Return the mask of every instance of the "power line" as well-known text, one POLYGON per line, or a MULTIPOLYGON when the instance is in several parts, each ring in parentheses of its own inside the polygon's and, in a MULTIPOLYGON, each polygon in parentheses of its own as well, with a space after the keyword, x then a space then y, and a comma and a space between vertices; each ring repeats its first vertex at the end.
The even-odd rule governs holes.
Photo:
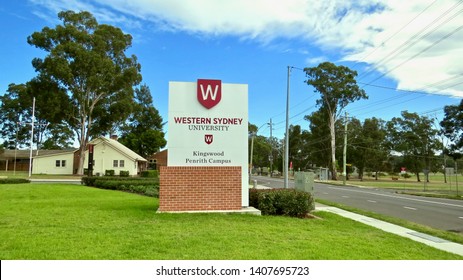
MULTIPOLYGON (((403 103, 409 102, 423 97, 432 95, 445 96, 449 96, 438 92, 446 89, 454 87, 458 85, 463 84, 463 82, 459 82, 440 89, 439 91, 435 90, 436 91, 427 92, 421 91, 425 89, 433 87, 440 84, 444 84, 454 79, 463 77, 463 73, 434 83, 424 87, 418 90, 408 90, 398 89, 390 87, 372 84, 367 86, 380 88, 384 89, 393 90, 397 92, 402 92, 408 94, 422 94, 419 96, 413 97, 404 101, 399 101, 393 104, 381 107, 379 110, 385 109, 389 108, 398 104, 403 103)), ((401 96, 394 96, 379 100, 369 104, 362 106, 350 109, 351 112, 355 112, 361 110, 364 108, 369 108, 392 101, 396 101, 406 97, 410 95, 403 95, 401 96)), ((359 115, 366 114, 378 110, 377 109, 366 112, 361 113, 363 114, 356 114, 359 115)), ((360 82, 358 84, 366 84, 360 82)))
MULTIPOLYGON (((460 25, 460 26, 445 35, 438 40, 421 51, 412 56, 406 60, 400 63, 391 69, 385 72, 369 82, 367 83, 369 84, 373 83, 387 74, 400 67, 406 63, 422 54, 451 36, 463 29, 463 25, 460 25)), ((463 12, 463 8, 460 12, 460 13, 463 12)))
POLYGON ((439 28, 462 12, 461 10, 455 14, 450 18, 436 26, 434 29, 426 33, 416 40, 413 40, 420 35, 428 29, 437 22, 447 15, 452 11, 458 6, 462 4, 463 1, 461 0, 457 3, 449 8, 430 23, 426 26, 416 33, 406 41, 397 47, 384 57, 378 61, 376 67, 369 70, 361 74, 357 79, 362 79, 367 76, 371 74, 375 69, 385 65, 387 62, 396 57, 428 36, 439 28))
POLYGON ((463 77, 463 74, 459 74, 450 78, 436 82, 427 86, 421 88, 417 90, 411 90, 399 89, 391 87, 378 85, 359 82, 358 83, 363 85, 368 86, 379 88, 386 89, 403 92, 420 94, 429 95, 450 96, 447 94, 440 93, 438 92, 450 88, 451 88, 461 84, 463 84, 463 82, 459 82, 455 84, 453 84, 444 88, 439 89, 439 91, 425 92, 424 89, 435 87, 436 85, 443 84, 449 81, 454 79, 463 77))
POLYGON ((435 0, 424 9, 417 15, 408 22, 393 34, 385 40, 380 43, 376 48, 368 54, 362 58, 357 62, 354 65, 358 64, 360 60, 361 61, 365 61, 365 59, 374 53, 380 48, 386 44, 384 43, 386 43, 394 37, 409 25, 427 10, 434 4, 438 1, 436 0, 435 0))

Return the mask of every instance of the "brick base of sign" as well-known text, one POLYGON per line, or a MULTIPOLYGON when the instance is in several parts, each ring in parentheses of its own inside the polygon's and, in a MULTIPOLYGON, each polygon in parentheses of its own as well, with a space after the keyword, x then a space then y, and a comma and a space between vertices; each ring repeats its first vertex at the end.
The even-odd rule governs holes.
POLYGON ((158 211, 163 212, 188 211, 204 211, 227 210, 240 210, 242 207, 241 167, 202 167, 180 166, 162 166, 160 169, 160 182, 159 205, 158 211))

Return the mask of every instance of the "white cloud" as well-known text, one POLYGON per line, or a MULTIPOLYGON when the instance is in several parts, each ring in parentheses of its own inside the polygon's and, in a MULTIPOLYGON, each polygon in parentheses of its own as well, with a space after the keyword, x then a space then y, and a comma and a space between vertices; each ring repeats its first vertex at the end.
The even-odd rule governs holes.
POLYGON ((321 63, 329 60, 328 58, 324 56, 319 56, 321 57, 310 57, 305 60, 306 64, 304 64, 308 67, 314 67, 321 63))
MULTIPOLYGON (((231 0, 227 1, 205 0, 98 0, 94 1, 82 0, 30 0, 35 4, 56 12, 64 9, 89 10, 101 21, 124 24, 126 28, 141 28, 151 24, 162 30, 178 31, 210 36, 221 35, 231 35, 268 44, 277 39, 301 39, 307 42, 308 49, 312 43, 321 49, 338 52, 344 59, 366 63, 372 68, 381 71, 388 77, 396 80, 400 89, 420 90, 443 93, 463 97, 463 84, 457 85, 447 88, 451 82, 436 88, 427 86, 463 73, 463 52, 461 46, 463 39, 463 30, 459 30, 447 38, 442 38, 463 24, 459 13, 463 8, 456 0, 436 0, 422 15, 415 17, 432 2, 419 0, 333 0, 329 1, 309 0, 231 0), (395 50, 420 31, 409 48, 402 48, 395 50), (429 46, 442 39, 443 40, 432 47, 429 46), (426 31, 421 30, 429 25, 426 31), (438 20, 432 25, 434 18, 438 20), (417 54, 428 48, 424 53, 417 54), (404 62, 415 55, 410 61, 404 62)), ((364 76, 363 82, 373 81, 379 75, 375 72, 369 76, 364 76)), ((453 80, 454 84, 463 81, 462 75, 453 80)))

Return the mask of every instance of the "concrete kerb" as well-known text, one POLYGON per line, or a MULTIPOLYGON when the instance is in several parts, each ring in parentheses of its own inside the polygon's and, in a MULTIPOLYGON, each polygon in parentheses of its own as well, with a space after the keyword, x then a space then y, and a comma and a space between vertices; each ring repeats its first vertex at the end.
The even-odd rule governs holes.
POLYGON ((368 189, 374 189, 377 187, 366 186, 358 185, 347 182, 345 186, 342 182, 329 180, 314 180, 314 182, 322 184, 332 185, 334 186, 338 186, 342 187, 343 186, 350 187, 354 187, 368 189))

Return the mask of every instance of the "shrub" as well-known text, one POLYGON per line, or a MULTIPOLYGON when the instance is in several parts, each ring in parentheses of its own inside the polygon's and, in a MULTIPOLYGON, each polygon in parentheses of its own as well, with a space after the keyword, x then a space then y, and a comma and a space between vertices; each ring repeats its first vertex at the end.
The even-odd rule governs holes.
POLYGON ((115 171, 113 170, 105 170, 105 176, 114 176, 115 175, 115 171))
POLYGON ((258 208, 258 199, 259 191, 260 190, 252 188, 254 189, 249 189, 249 205, 253 207, 258 208))
POLYGON ((0 180, 0 184, 15 184, 30 183, 30 180, 22 178, 3 178, 1 179, 0 180))
POLYGON ((157 170, 144 170, 146 171, 141 171, 140 176, 142 177, 157 178, 158 176, 159 175, 157 170))
POLYGON ((120 177, 129 177, 130 173, 131 172, 127 171, 121 170, 119 174, 120 177))
POLYGON ((305 217, 310 211, 314 210, 314 203, 313 196, 309 193, 302 191, 291 189, 271 189, 261 190, 251 189, 249 193, 249 199, 250 205, 259 209, 265 215, 281 215, 295 217, 305 217))
POLYGON ((122 182, 114 180, 95 180, 94 186, 98 188, 105 189, 110 189, 114 190, 118 189, 118 186, 123 185, 124 185, 124 182, 122 182))
POLYGON ((413 177, 411 175, 407 173, 404 173, 400 175, 402 176, 402 177, 406 179, 413 177))
POLYGON ((147 187, 145 191, 145 195, 147 196, 154 197, 158 198, 159 196, 159 187, 158 185, 156 186, 147 186, 147 187))

